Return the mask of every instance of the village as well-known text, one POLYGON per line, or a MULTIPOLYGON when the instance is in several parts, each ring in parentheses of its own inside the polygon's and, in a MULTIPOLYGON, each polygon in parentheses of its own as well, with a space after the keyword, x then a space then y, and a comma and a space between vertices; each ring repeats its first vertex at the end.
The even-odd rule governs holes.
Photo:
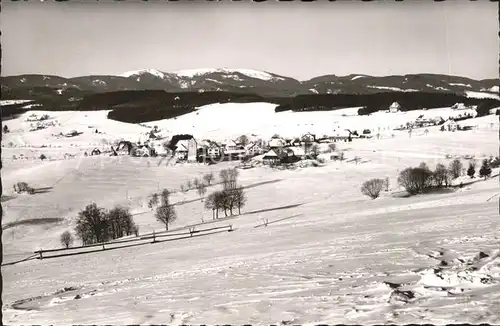
MULTIPOLYGON (((324 134, 319 136, 313 131, 292 137, 282 137, 278 134, 274 134, 271 138, 266 140, 254 135, 242 135, 236 138, 223 140, 199 139, 190 134, 177 134, 170 137, 167 133, 156 126, 139 125, 149 129, 135 137, 107 139, 108 145, 96 146, 84 151, 84 156, 108 155, 113 156, 129 155, 135 157, 166 157, 170 163, 199 163, 214 164, 226 161, 241 161, 244 167, 250 167, 250 162, 258 161, 265 165, 274 166, 293 164, 305 159, 326 160, 344 160, 344 153, 334 144, 340 142, 350 142, 354 140, 387 137, 395 137, 389 128, 366 128, 358 130, 345 129, 337 122, 330 135, 324 134)), ((430 127, 438 126, 441 132, 451 132, 472 130, 476 126, 459 124, 459 121, 476 117, 477 113, 475 107, 466 106, 462 103, 456 103, 444 114, 437 113, 432 110, 425 110, 415 119, 406 119, 406 123, 391 130, 398 131, 407 131, 410 138, 415 130, 424 129, 423 134, 427 135, 430 127)), ((33 113, 24 120, 30 123, 29 131, 34 132, 53 127, 61 126, 60 122, 46 114, 37 115, 33 113)), ((59 139, 64 138, 77 138, 85 131, 72 129, 64 132, 52 133, 52 137, 59 139)), ((380 115, 386 113, 391 120, 390 114, 405 113, 398 102, 394 102, 388 109, 379 111, 380 115)), ((89 123, 85 132, 97 135, 106 135, 105 131, 99 130, 89 123)), ((77 155, 67 153, 63 159, 73 158, 77 155)), ((6 124, 3 133, 9 132, 6 124)))
MULTIPOLYGON (((380 140, 381 130, 372 129, 354 130, 340 128, 334 131, 334 135, 326 135, 319 136, 311 131, 296 137, 282 137, 276 133, 268 140, 259 139, 256 135, 249 136, 243 135, 235 139, 227 139, 220 141, 206 139, 198 140, 193 135, 185 134, 175 135, 169 139, 163 135, 158 126, 153 126, 150 131, 144 133, 139 141, 122 140, 118 141, 108 150, 93 149, 88 155, 97 155, 108 153, 113 156, 122 155, 128 155, 138 157, 166 157, 173 158, 175 163, 201 163, 214 164, 226 161, 240 161, 247 163, 253 158, 257 158, 265 165, 275 166, 286 164, 292 164, 305 159, 334 160, 343 160, 343 154, 335 144, 341 142, 351 142, 356 139, 376 138, 380 140)), ((410 138, 414 129, 425 128, 424 134, 429 133, 427 127, 440 126, 438 130, 451 132, 472 130, 475 126, 458 124, 458 121, 473 118, 477 115, 474 107, 467 106, 462 103, 458 103, 450 108, 457 114, 448 117, 438 116, 432 117, 422 114, 413 120, 393 130, 408 130, 410 138)), ((401 107, 399 103, 395 102, 384 112, 388 114, 401 112, 401 107)), ((394 137, 394 133, 389 136, 394 137)))

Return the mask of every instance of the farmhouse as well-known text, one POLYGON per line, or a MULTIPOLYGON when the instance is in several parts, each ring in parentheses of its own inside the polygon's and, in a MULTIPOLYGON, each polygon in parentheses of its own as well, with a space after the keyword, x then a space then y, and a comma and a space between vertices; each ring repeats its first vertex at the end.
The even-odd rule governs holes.
POLYGON ((156 156, 156 154, 155 150, 148 145, 139 145, 132 150, 132 156, 141 157, 152 157, 156 156))
POLYGON ((397 102, 393 102, 389 108, 389 112, 392 113, 396 113, 400 111, 401 107, 399 103, 397 102))
POLYGON ((278 154, 277 150, 271 149, 264 155, 262 159, 264 164, 269 165, 279 164, 280 163, 283 156, 282 154, 278 154))
POLYGON ((301 142, 304 143, 309 143, 316 142, 316 135, 309 133, 305 133, 301 138, 301 142))
POLYGON ((291 150, 287 149, 280 150, 276 149, 270 149, 263 157, 263 163, 267 165, 274 165, 284 163, 291 163, 301 160, 295 156, 291 150))
POLYGON ((451 109, 456 110, 466 110, 471 109, 463 103, 457 103, 455 104, 451 107, 451 109))
POLYGON ((285 153, 289 156, 294 156, 304 158, 306 157, 306 148, 302 146, 291 146, 293 147, 288 147, 284 149, 285 153))
POLYGON ((214 142, 211 142, 206 149, 206 153, 208 157, 215 158, 221 157, 223 155, 221 146, 218 144, 214 142))
POLYGON ((226 153, 227 152, 233 151, 239 149, 239 147, 234 140, 232 140, 228 139, 230 140, 225 140, 222 144, 223 147, 226 153))
POLYGON ((436 125, 437 123, 438 122, 433 119, 425 118, 424 115, 420 115, 415 121, 413 125, 416 128, 426 127, 436 125))
POLYGON ((129 141, 120 141, 117 146, 116 149, 111 146, 111 149, 114 156, 119 155, 130 155, 133 150, 135 146, 129 141))
POLYGON ((256 143, 255 142, 251 142, 245 146, 245 151, 247 155, 252 156, 260 155, 264 152, 263 148, 256 143))
POLYGON ((452 119, 448 119, 442 126, 442 130, 452 131, 452 132, 456 131, 458 126, 456 122, 452 119))

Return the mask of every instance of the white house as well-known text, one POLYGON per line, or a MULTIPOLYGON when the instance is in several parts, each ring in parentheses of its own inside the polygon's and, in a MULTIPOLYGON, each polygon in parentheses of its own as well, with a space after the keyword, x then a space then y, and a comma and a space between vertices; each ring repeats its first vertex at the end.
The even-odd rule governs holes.
POLYGON ((401 107, 399 103, 397 102, 393 102, 389 108, 389 111, 390 113, 394 113, 399 112, 399 111, 401 107))
POLYGON ((457 103, 455 104, 451 107, 451 109, 456 110, 466 110, 470 108, 463 103, 457 103))
POLYGON ((239 149, 238 146, 234 140, 232 140, 228 139, 230 140, 225 140, 222 144, 225 149, 226 152, 231 151, 233 151, 239 149))
POLYGON ((254 156, 262 154, 264 152, 263 148, 258 145, 257 143, 251 142, 245 146, 245 150, 247 155, 254 156))
POLYGON ((177 158, 182 159, 187 159, 188 156, 189 140, 179 140, 176 144, 175 155, 177 158))
POLYGON ((304 143, 309 143, 314 142, 316 141, 316 137, 315 135, 308 132, 301 137, 301 141, 304 143))
POLYGON ((197 162, 197 154, 198 146, 196 140, 193 138, 192 138, 188 140, 188 146, 187 161, 190 162, 197 162))
POLYGON ((207 148, 207 155, 210 157, 219 157, 222 155, 222 151, 221 147, 217 144, 215 143, 211 143, 207 148))
POLYGON ((457 124, 454 120, 450 119, 448 119, 443 125, 444 129, 449 131, 453 131, 453 132, 457 130, 458 125, 457 124))
POLYGON ((134 149, 135 150, 131 153, 133 156, 140 157, 147 157, 151 156, 151 148, 150 150, 149 146, 138 146, 138 147, 134 149))

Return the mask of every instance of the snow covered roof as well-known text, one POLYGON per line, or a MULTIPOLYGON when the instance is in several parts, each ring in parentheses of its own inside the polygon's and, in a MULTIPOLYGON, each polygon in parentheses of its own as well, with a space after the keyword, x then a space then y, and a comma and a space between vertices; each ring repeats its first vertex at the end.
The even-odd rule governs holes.
POLYGON ((399 109, 401 107, 399 103, 397 102, 393 102, 389 108, 392 109, 399 109))
POLYGON ((281 156, 274 150, 272 149, 270 150, 262 156, 264 157, 262 158, 268 158, 273 157, 278 158, 281 156))
POLYGON ((269 141, 269 146, 272 147, 282 147, 286 144, 284 140, 280 138, 274 138, 269 141))

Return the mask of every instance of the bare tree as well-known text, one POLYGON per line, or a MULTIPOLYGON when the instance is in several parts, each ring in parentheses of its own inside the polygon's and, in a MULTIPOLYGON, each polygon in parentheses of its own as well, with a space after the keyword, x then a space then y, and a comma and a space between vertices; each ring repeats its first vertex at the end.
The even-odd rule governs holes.
POLYGON ((156 193, 154 193, 151 197, 148 203, 148 207, 151 209, 159 204, 159 195, 156 193))
POLYGON ((165 224, 166 229, 168 232, 168 227, 172 222, 176 220, 177 216, 174 206, 170 204, 170 193, 168 189, 164 189, 160 196, 160 201, 159 205, 156 209, 155 216, 157 220, 165 224))
POLYGON ((320 150, 318 145, 316 144, 312 144, 309 150, 309 152, 313 158, 317 158, 320 153, 320 150))
POLYGON ((114 239, 133 234, 135 226, 132 215, 126 207, 116 206, 107 213, 108 227, 108 234, 111 239, 114 239))
POLYGON ((77 221, 76 232, 77 237, 83 241, 84 245, 87 244, 103 242, 107 240, 107 229, 108 223, 104 209, 100 208, 94 203, 93 203, 86 206, 84 210, 78 213, 77 221))
POLYGON ((165 224, 166 230, 167 232, 168 230, 169 224, 176 220, 177 216, 177 215, 173 206, 168 204, 166 205, 162 205, 158 207, 157 208, 155 214, 156 219, 161 222, 165 224))
POLYGON ((193 184, 194 188, 198 188, 198 187, 200 184, 201 183, 199 179, 198 178, 194 178, 192 182, 192 186, 193 184))
POLYGON ((192 187, 192 185, 191 180, 188 180, 186 184, 186 190, 190 190, 192 187))
POLYGON ((463 166, 460 160, 458 159, 454 159, 450 164, 449 170, 453 179, 455 179, 461 176, 462 172, 463 166))
POLYGON ((228 216, 227 212, 229 211, 229 213, 232 217, 233 213, 234 203, 234 198, 232 195, 232 191, 233 193, 234 189, 226 189, 221 192, 220 202, 221 200, 222 207, 224 210, 225 216, 228 216))
POLYGON ((363 194, 370 197, 370 198, 374 199, 378 198, 386 183, 383 179, 371 179, 367 181, 365 181, 362 185, 361 190, 362 194, 363 194))
POLYGON ((60 239, 61 244, 67 249, 71 246, 72 246, 74 239, 72 235, 69 231, 66 231, 61 234, 60 239))
POLYGON ((419 168, 426 169, 426 170, 430 170, 430 169, 427 164, 426 162, 421 162, 419 166, 419 168))
MULTIPOLYGON (((219 210, 224 209, 224 195, 222 191, 215 191, 208 196, 205 202, 205 208, 208 209, 212 209, 214 213, 213 218, 214 219, 218 219, 219 215, 219 210)), ((226 215, 227 217, 227 212, 226 215)))
POLYGON ((247 201, 246 195, 245 194, 243 188, 239 187, 233 191, 232 195, 234 199, 233 200, 234 204, 238 209, 238 214, 241 214, 241 208, 244 207, 247 201))
POLYGON ((239 175, 239 171, 237 169, 233 168, 234 169, 225 169, 220 171, 220 177, 222 181, 223 187, 225 189, 235 189, 237 184, 237 179, 239 175))
POLYGON ((245 135, 240 135, 242 136, 238 137, 237 142, 244 146, 246 146, 249 142, 249 140, 247 136, 245 135))
POLYGON ((447 180, 448 180, 450 174, 448 170, 443 164, 439 163, 438 163, 433 174, 433 178, 436 186, 441 187, 448 184, 447 180))
POLYGON ((205 194, 207 190, 206 189, 206 185, 202 183, 199 183, 197 186, 197 192, 200 197, 203 197, 205 194))
POLYGON ((216 202, 216 198, 215 192, 208 195, 205 201, 205 209, 211 209, 213 213, 213 219, 214 221, 217 217, 218 219, 218 208, 216 202), (216 212, 217 209, 217 214, 216 212))
POLYGON ((205 181, 207 185, 210 186, 212 181, 213 181, 214 177, 213 173, 208 173, 203 176, 204 183, 205 181))

